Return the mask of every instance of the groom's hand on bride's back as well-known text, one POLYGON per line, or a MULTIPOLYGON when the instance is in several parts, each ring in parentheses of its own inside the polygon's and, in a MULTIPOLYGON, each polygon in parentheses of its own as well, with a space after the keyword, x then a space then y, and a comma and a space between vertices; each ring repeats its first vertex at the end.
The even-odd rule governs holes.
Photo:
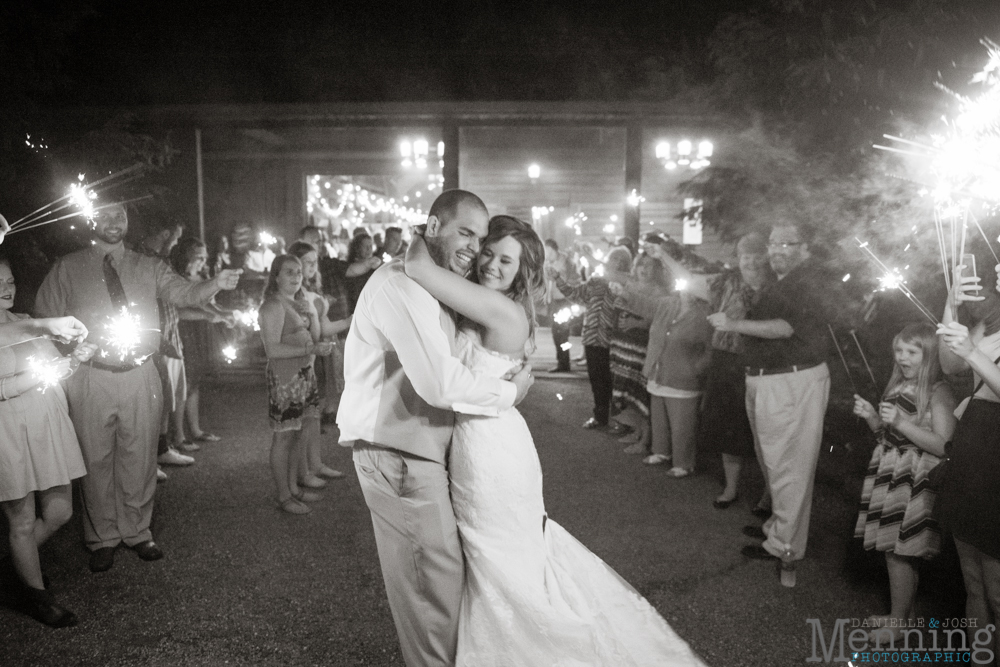
POLYGON ((517 373, 509 379, 515 384, 517 391, 514 406, 518 405, 525 397, 534 382, 534 377, 531 373, 532 368, 529 364, 525 364, 517 373))

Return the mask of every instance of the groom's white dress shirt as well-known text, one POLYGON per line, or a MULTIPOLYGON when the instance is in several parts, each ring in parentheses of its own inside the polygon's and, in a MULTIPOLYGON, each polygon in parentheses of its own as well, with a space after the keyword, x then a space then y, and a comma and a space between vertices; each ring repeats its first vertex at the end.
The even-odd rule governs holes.
POLYGON ((479 415, 495 415, 513 405, 517 390, 513 383, 471 371, 452 353, 456 326, 438 301, 405 274, 402 261, 391 261, 376 271, 365 286, 359 298, 345 346, 345 387, 338 411, 341 445, 350 446, 357 439, 396 449, 445 464, 456 413, 479 415))

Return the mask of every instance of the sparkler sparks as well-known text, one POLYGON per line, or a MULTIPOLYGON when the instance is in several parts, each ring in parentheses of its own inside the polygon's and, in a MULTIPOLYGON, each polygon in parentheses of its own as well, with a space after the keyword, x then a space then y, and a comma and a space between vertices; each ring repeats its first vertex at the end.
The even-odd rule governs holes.
POLYGON ((855 236, 859 249, 864 251, 873 262, 883 273, 879 279, 880 291, 887 289, 897 289, 920 310, 923 315, 936 325, 941 324, 934 315, 913 293, 907 286, 897 270, 893 270, 886 266, 871 249, 868 242, 862 242, 855 236))
MULTIPOLYGON (((106 340, 108 344, 117 354, 120 361, 130 360, 137 364, 141 364, 146 358, 135 358, 135 353, 141 342, 141 335, 144 330, 140 328, 140 323, 138 315, 130 312, 127 306, 123 306, 119 315, 112 317, 106 328, 108 332, 106 340)), ((102 350, 102 357, 108 357, 107 350, 102 350)))
POLYGON ((38 381, 37 390, 44 394, 46 390, 56 385, 65 377, 58 368, 56 360, 42 359, 36 358, 33 355, 27 358, 27 368, 32 377, 38 381))
POLYGON ((259 234, 259 240, 262 245, 267 246, 271 246, 277 242, 277 238, 268 232, 264 231, 259 234))
POLYGON ((257 308, 252 308, 247 311, 234 310, 233 314, 238 322, 242 325, 254 331, 260 331, 259 318, 259 314, 257 308))
POLYGON ((553 315, 553 321, 558 324, 564 324, 568 322, 572 319, 581 315, 583 311, 582 307, 577 304, 574 304, 570 306, 562 308, 553 315))
POLYGON ((235 347, 231 345, 227 345, 222 349, 222 353, 228 364, 230 364, 237 359, 237 351, 235 347))

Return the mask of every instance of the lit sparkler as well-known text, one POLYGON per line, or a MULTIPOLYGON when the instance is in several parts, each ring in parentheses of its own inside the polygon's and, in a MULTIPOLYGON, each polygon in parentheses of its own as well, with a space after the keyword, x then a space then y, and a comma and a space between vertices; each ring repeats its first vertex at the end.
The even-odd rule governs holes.
POLYGON ((871 249, 868 242, 862 242, 856 237, 859 246, 883 273, 879 280, 880 290, 897 289, 920 310, 923 315, 936 325, 940 324, 934 315, 913 293, 906 285, 898 270, 892 270, 883 263, 871 249))
POLYGON ((71 185, 69 195, 71 203, 79 209, 79 215, 85 217, 89 224, 93 225, 93 218, 95 213, 94 204, 97 198, 97 194, 92 189, 88 189, 83 183, 84 175, 80 174, 78 178, 80 182, 71 185))
POLYGON ((247 311, 234 310, 233 314, 238 322, 244 326, 255 331, 260 331, 259 318, 259 314, 257 308, 252 308, 247 311))
POLYGON ((392 260, 392 256, 388 253, 383 253, 382 256, 382 260, 385 264, 386 263, 392 260))
POLYGON ((59 369, 57 365, 57 360, 35 358, 33 355, 27 358, 27 369, 33 378, 37 380, 37 389, 42 393, 52 387, 57 385, 60 381, 66 377, 59 369))
MULTIPOLYGON (((114 350, 121 361, 130 360, 140 365, 145 358, 135 358, 135 353, 141 342, 141 335, 144 330, 140 326, 139 315, 130 312, 127 306, 123 306, 119 315, 112 317, 106 328, 108 332, 106 340, 109 346, 114 350)), ((108 357, 108 351, 102 350, 102 357, 108 357)))
POLYGON ((277 238, 268 232, 264 231, 259 234, 259 240, 262 245, 267 246, 271 246, 277 242, 277 238))
POLYGON ((230 364, 237 359, 237 351, 235 347, 231 345, 223 347, 222 352, 223 356, 226 360, 227 364, 230 364))
POLYGON ((685 291, 688 287, 688 280, 681 278, 677 278, 674 285, 675 291, 685 291))
POLYGON ((582 307, 577 304, 573 304, 573 305, 562 308, 553 315, 553 321, 558 324, 565 324, 574 318, 579 316, 583 311, 582 307))

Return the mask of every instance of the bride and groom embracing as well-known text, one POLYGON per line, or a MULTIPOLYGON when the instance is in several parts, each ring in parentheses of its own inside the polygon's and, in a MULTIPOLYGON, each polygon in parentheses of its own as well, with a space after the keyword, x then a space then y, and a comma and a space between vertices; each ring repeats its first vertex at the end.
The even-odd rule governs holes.
POLYGON ((351 445, 359 480, 372 516, 381 567, 403 655, 407 666, 553 666, 702 665, 701 661, 632 587, 551 519, 546 518, 542 494, 542 472, 530 432, 516 408, 533 382, 524 356, 533 334, 533 296, 543 283, 544 246, 529 225, 509 216, 489 217, 484 203, 472 193, 450 189, 434 200, 423 236, 415 236, 404 261, 389 262, 373 274, 360 296, 345 348, 345 389, 338 413, 342 444, 351 445))

